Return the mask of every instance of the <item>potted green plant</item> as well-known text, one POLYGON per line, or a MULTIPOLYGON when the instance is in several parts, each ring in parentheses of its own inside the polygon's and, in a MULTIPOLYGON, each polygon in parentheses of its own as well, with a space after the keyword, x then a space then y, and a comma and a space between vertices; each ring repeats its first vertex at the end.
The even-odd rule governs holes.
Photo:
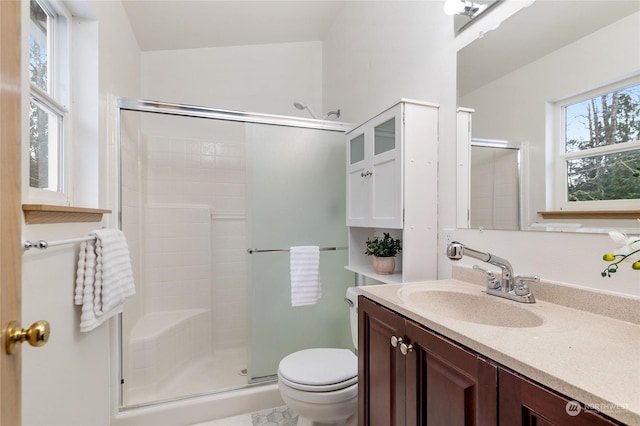
POLYGON ((368 238, 366 242, 366 249, 365 254, 369 256, 374 256, 373 261, 373 267, 375 272, 379 274, 386 275, 392 274, 395 268, 395 257, 402 249, 401 240, 392 238, 389 233, 383 233, 383 238, 375 237, 373 240, 368 238))

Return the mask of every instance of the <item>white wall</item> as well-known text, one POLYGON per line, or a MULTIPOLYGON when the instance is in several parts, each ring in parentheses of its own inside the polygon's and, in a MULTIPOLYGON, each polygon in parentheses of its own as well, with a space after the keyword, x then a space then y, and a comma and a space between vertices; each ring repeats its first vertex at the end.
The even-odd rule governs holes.
MULTIPOLYGON (((345 121, 359 123, 386 108, 402 97, 439 103, 442 111, 451 107, 455 94, 455 54, 448 47, 453 40, 452 19, 443 13, 441 1, 366 1, 362 2, 348 2, 324 39, 324 64, 323 95, 325 106, 340 107, 345 121)), ((449 111, 441 115, 446 123, 452 123, 449 111)), ((452 130, 443 127, 444 139, 452 136, 452 130)))
POLYGON ((143 52, 141 62, 142 97, 146 99, 204 106, 215 108, 306 117, 310 118, 307 112, 298 110, 292 106, 295 99, 308 104, 318 116, 322 108, 322 42, 301 42, 244 46, 143 52))
MULTIPOLYGON (((44 252, 32 252, 25 254, 23 264, 23 308, 22 323, 27 326, 38 319, 47 319, 51 325, 51 335, 48 344, 40 348, 23 347, 23 425, 107 425, 110 421, 111 378, 110 363, 110 324, 105 324, 88 333, 79 333, 79 307, 73 306, 76 261, 78 244, 50 248, 44 252)), ((99 174, 89 173, 90 187, 78 197, 84 206, 114 208, 107 201, 109 190, 106 175, 109 132, 107 126, 107 98, 109 94, 138 97, 139 51, 121 4, 117 2, 91 2, 79 13, 89 17, 80 24, 92 26, 95 31, 89 33, 98 37, 92 41, 99 46, 98 64, 99 74, 93 76, 99 94, 98 127, 99 141, 87 141, 86 145, 93 147, 93 151, 84 157, 87 170, 101 170, 99 174), (99 156, 95 151, 99 142, 99 156)), ((107 219, 101 223, 34 225, 23 225, 23 238, 52 240, 65 239, 83 236, 89 231, 106 225, 107 219)), ((76 178, 82 179, 82 169, 78 168, 76 178)), ((79 2, 72 2, 76 6, 80 6, 79 2)))

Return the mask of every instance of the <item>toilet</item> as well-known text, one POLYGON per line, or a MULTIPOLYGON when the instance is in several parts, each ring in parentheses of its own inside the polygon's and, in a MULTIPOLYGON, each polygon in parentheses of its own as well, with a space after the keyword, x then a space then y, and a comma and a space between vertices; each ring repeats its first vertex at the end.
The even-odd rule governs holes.
MULTIPOLYGON (((357 380, 358 368, 357 357, 350 349, 326 348, 314 348, 299 351, 286 356, 281 361, 278 368, 278 386, 283 400, 292 411, 298 414, 298 426, 344 425, 355 425, 357 405, 357 380)), ((360 291, 355 287, 349 287, 346 294, 350 309, 351 334, 354 346, 357 350, 357 297, 360 291)))

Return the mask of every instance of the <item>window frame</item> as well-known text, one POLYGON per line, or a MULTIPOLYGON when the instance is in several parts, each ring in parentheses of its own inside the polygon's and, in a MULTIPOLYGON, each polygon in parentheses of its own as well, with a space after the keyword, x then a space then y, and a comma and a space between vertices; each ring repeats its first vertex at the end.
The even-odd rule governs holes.
POLYGON ((631 141, 571 152, 565 152, 565 131, 566 121, 565 108, 572 105, 613 92, 618 89, 626 88, 640 84, 640 74, 638 74, 591 90, 562 99, 553 103, 553 140, 552 161, 554 166, 553 175, 553 201, 554 209, 568 211, 614 211, 637 210, 640 199, 610 200, 580 201, 568 201, 568 177, 567 162, 574 159, 617 153, 640 149, 640 140, 631 141))
MULTIPOLYGON (((72 164, 70 152, 72 121, 70 105, 71 95, 71 33, 72 15, 62 2, 54 0, 35 0, 49 17, 48 33, 48 74, 50 79, 48 83, 48 91, 43 89, 32 82, 29 75, 30 59, 30 53, 26 54, 27 72, 26 80, 29 88, 27 106, 28 110, 32 101, 42 105, 59 117, 60 123, 57 155, 58 171, 57 169, 58 191, 30 186, 30 163, 28 159, 26 165, 26 176, 27 198, 29 203, 42 203, 67 206, 71 205, 72 195, 72 164)), ((29 2, 25 2, 28 13, 27 17, 29 24, 26 34, 25 49, 29 53, 31 32, 30 11, 29 2)), ((30 132, 27 128, 27 150, 29 154, 30 140, 30 132)), ((27 121, 30 115, 27 111, 27 121)))

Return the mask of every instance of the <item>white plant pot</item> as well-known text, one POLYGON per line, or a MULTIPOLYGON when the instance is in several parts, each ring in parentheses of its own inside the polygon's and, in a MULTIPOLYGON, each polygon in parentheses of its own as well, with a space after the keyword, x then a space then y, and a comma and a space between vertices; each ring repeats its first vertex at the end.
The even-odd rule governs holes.
POLYGON ((373 256, 373 265, 374 271, 378 274, 384 275, 388 275, 392 274, 395 268, 395 257, 383 257, 373 256))

